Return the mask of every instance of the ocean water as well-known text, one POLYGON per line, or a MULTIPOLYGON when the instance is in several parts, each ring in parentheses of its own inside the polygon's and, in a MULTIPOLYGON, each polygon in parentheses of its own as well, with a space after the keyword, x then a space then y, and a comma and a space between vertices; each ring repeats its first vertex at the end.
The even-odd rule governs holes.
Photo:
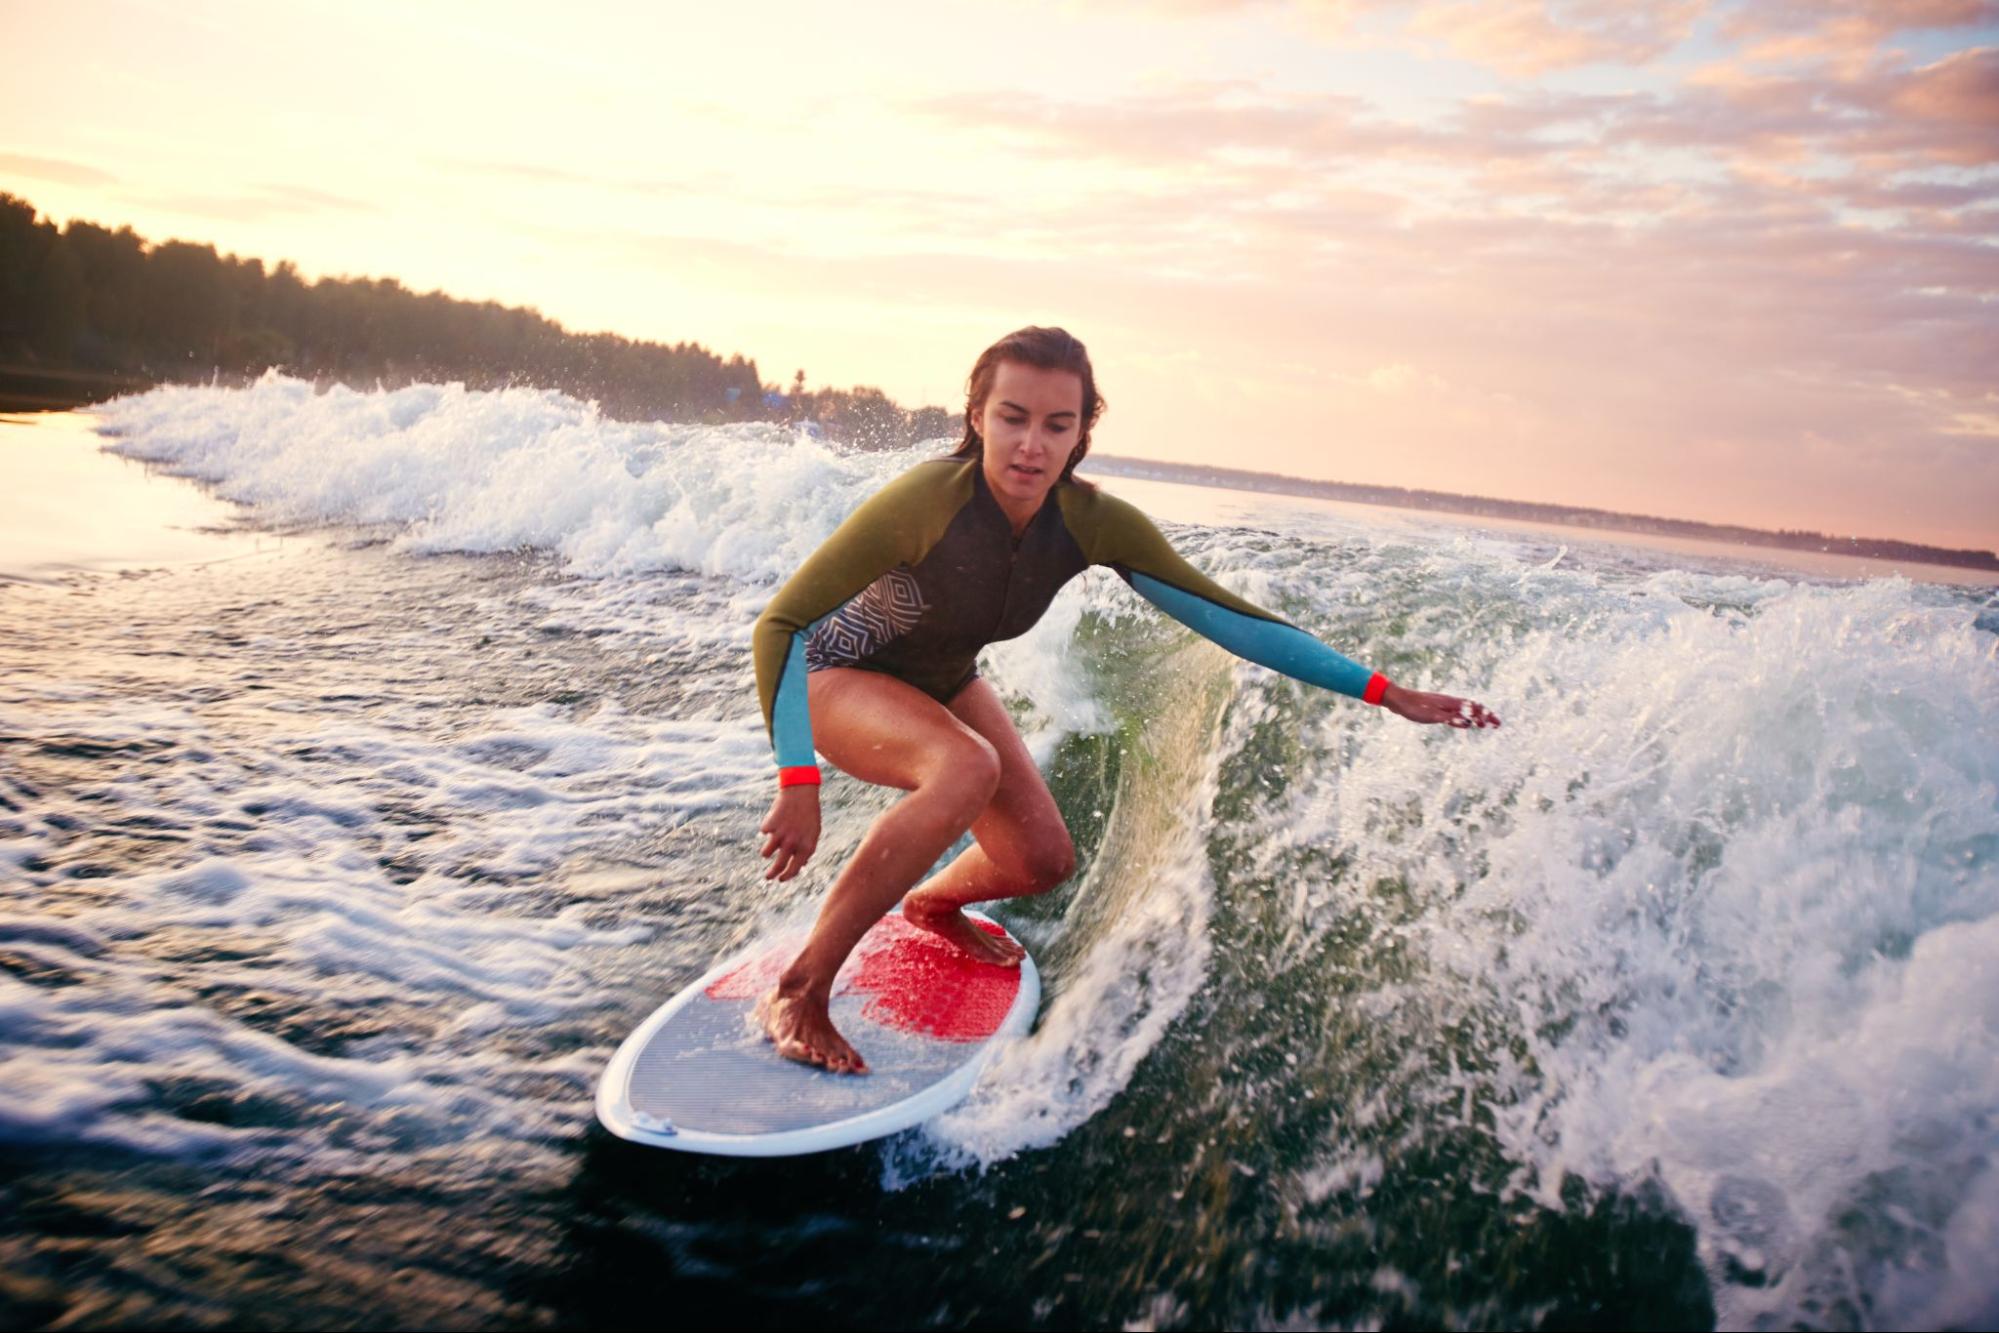
POLYGON ((322 394, 276 375, 244 390, 169 388, 134 397, 0 443, 118 472, 55 496, 63 471, 12 471, 15 508, 90 541, 0 549, 0 1086, 0 1326, 589 1327, 624 1323, 927 1327, 1975 1327, 1999 1321, 1999 601, 1989 587, 1784 571, 1749 553, 1692 554, 1112 478, 1201 569, 1404 684, 1476 696, 1506 719, 1496 733, 1421 727, 1234 659, 1157 614, 1103 569, 1070 584, 1034 631, 984 658, 1069 819, 1081 866, 1057 891, 993 910, 1036 951, 1046 987, 1040 1021, 961 1107, 918 1131, 836 1154, 774 1162, 706 1161, 622 1144, 593 1124, 594 1078, 624 1033, 719 954, 803 921, 888 794, 829 772, 824 842, 806 874, 771 884, 756 853, 774 785, 747 652, 750 625, 780 581, 861 498, 930 449, 859 456, 773 428, 613 423, 558 393, 430 387, 322 394), (202 530, 161 539, 111 505, 140 490, 202 530))

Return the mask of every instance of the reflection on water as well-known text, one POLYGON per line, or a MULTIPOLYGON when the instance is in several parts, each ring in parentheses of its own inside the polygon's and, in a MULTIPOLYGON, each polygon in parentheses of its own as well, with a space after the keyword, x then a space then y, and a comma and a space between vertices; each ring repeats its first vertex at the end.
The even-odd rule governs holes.
POLYGON ((242 525, 240 508, 187 484, 161 484, 153 466, 104 451, 90 414, 72 411, 28 417, 0 417, 0 579, 51 580, 76 571, 108 571, 182 565, 274 550, 286 539, 242 525))

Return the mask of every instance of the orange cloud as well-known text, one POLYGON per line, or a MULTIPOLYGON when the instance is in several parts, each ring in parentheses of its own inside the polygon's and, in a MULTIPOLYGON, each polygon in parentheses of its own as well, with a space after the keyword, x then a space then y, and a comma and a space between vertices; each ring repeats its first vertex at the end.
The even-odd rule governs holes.
POLYGON ((1738 58, 1759 63, 1788 63, 1821 66, 1824 73, 1839 79, 1860 79, 1879 62, 1882 45, 1900 31, 1960 29, 1999 22, 1999 4, 1989 0, 1764 0, 1722 12, 1719 28, 1721 36, 1744 44, 1738 58))
POLYGON ((1510 74, 1529 77, 1558 69, 1599 62, 1645 64, 1667 53, 1686 38, 1708 0, 1544 0, 1435 0, 1417 7, 1408 24, 1413 34, 1441 41, 1452 53, 1510 74))
POLYGON ((116 178, 110 174, 84 164, 60 159, 20 154, 0 153, 0 172, 36 180, 54 181, 66 184, 92 186, 113 184, 116 178))
POLYGON ((1954 53, 1927 66, 1882 80, 1873 91, 1873 103, 1885 113, 1900 113, 1902 124, 1929 132, 1928 150, 1943 159, 1965 164, 1999 162, 1999 48, 1985 47, 1954 53))

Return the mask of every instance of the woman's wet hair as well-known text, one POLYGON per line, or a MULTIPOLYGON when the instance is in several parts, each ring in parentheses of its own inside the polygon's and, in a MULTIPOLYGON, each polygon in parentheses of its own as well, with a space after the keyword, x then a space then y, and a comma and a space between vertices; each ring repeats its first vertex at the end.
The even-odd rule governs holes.
POLYGON ((982 458, 984 444, 975 427, 982 407, 992 390, 1000 364, 1010 361, 1046 370, 1066 370, 1077 374, 1082 384, 1082 411, 1078 425, 1077 440, 1056 484, 1069 482, 1088 487, 1091 483, 1073 478, 1073 471, 1088 453, 1091 429, 1107 406, 1096 390, 1093 370, 1084 343, 1059 327, 1029 326, 1005 335, 979 355, 968 379, 964 439, 950 456, 956 458, 982 458))

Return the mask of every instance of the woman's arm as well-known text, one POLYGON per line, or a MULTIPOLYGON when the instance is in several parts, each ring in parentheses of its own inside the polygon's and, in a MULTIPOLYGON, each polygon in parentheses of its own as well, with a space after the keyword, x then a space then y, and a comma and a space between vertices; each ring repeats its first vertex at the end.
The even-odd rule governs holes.
POLYGON ((759 855, 769 863, 764 878, 789 881, 806 865, 816 849, 820 833, 819 781, 808 703, 806 641, 815 628, 897 564, 916 560, 941 534, 937 512, 942 508, 946 525, 953 511, 937 485, 945 470, 921 465, 894 479, 858 507, 801 565, 768 605, 753 627, 752 650, 760 703, 778 767, 779 791, 759 831, 768 835, 759 855))
POLYGON ((1498 726, 1499 720, 1473 701, 1401 689, 1383 675, 1341 654, 1302 629, 1241 598, 1199 572, 1174 551, 1150 519, 1128 503, 1100 493, 1094 562, 1110 565, 1138 593, 1167 614, 1235 654, 1305 682, 1387 708, 1415 722, 1448 722, 1455 726, 1498 726))
POLYGON ((779 772, 780 787, 819 783, 807 698, 805 644, 813 629, 898 564, 917 562, 939 538, 963 499, 954 499, 954 468, 928 461, 902 473, 861 504, 801 565, 767 606, 752 630, 752 650, 760 703, 779 772))
POLYGON ((1157 560, 1152 566, 1158 574, 1131 566, 1118 569, 1132 588, 1160 609, 1236 655, 1297 679, 1379 705, 1391 684, 1386 676, 1351 660, 1298 627, 1264 613, 1233 607, 1196 588, 1188 576, 1201 577, 1175 555, 1180 570, 1157 560))

